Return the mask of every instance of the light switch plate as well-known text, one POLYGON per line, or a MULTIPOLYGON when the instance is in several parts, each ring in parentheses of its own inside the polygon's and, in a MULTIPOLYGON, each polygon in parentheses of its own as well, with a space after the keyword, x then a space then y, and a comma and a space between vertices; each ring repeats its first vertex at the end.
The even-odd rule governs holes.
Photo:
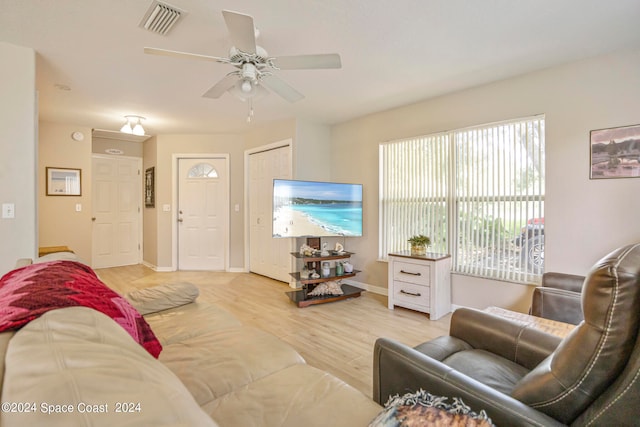
POLYGON ((3 203, 2 206, 2 218, 5 219, 11 219, 15 218, 15 204, 13 203, 3 203))

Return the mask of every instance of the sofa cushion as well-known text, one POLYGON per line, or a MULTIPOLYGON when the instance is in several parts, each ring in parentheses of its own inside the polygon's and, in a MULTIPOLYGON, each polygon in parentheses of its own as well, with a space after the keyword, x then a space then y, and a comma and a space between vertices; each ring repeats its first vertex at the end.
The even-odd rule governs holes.
POLYGON ((255 328, 244 326, 218 330, 166 345, 159 359, 181 379, 200 405, 207 403, 263 377, 292 365, 304 363, 304 359, 290 346, 275 336, 255 328))
POLYGON ((178 342, 212 332, 242 325, 242 323, 228 312, 217 305, 197 302, 144 316, 146 320, 151 327, 163 346, 178 342))
POLYGON ((47 312, 15 333, 8 346, 5 361, 5 373, 2 402, 34 402, 36 410, 29 413, 9 412, 2 411, 0 423, 3 427, 38 425, 51 427, 86 426, 98 427, 125 426, 161 426, 184 427, 218 425, 202 411, 188 391, 173 373, 144 350, 114 321, 100 312, 85 307, 72 307, 47 312))
POLYGON ((343 427, 366 426, 373 420, 382 408, 372 400, 357 390, 328 373, 305 364, 297 364, 264 377, 204 405, 203 409, 219 424, 225 426, 260 427, 343 427))
POLYGON ((42 314, 55 309, 74 306, 82 306, 95 309, 111 317, 151 354, 157 357, 162 347, 144 318, 122 297, 102 283, 91 268, 79 262, 62 260, 29 265, 12 271, 4 275, 0 280, 0 331, 19 329, 42 314))
POLYGON ((143 315, 157 312, 177 307, 191 303, 198 297, 199 291, 197 287, 191 283, 185 282, 177 282, 150 287, 129 292, 124 297, 143 315))

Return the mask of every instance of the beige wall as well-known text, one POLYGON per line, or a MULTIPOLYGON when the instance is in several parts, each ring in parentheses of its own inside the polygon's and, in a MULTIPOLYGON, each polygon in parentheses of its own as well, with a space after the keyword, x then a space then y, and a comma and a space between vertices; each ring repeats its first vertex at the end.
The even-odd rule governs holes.
POLYGON ((32 49, 20 47, 0 42, 0 119, 0 193, 0 204, 10 203, 15 205, 15 219, 0 219, 0 276, 13 268, 18 258, 33 258, 37 253, 37 193, 36 171, 37 145, 37 104, 35 86, 35 53, 32 49))
POLYGON ((244 142, 244 149, 253 149, 276 142, 289 139, 294 139, 296 131, 296 120, 290 119, 268 124, 270 125, 255 128, 249 127, 242 135, 244 142))
POLYGON ((38 176, 39 188, 38 192, 39 202, 39 246, 68 246, 82 259, 91 264, 92 242, 91 167, 92 163, 91 152, 91 129, 77 126, 40 122, 38 176), (46 196, 46 167, 72 168, 81 169, 81 196, 46 196), (84 141, 74 141, 70 135, 75 131, 81 131, 85 136, 84 141), (76 211, 77 204, 81 206, 81 212, 76 211))
MULTIPOLYGON (((589 130, 640 123, 640 52, 634 51, 604 56, 561 66, 360 118, 333 127, 331 158, 333 180, 364 183, 364 237, 348 239, 348 249, 358 253, 354 259, 356 266, 363 271, 358 280, 380 287, 387 287, 387 264, 377 260, 378 234, 378 144, 384 141, 542 113, 546 114, 546 270, 583 274, 602 256, 621 245, 640 240, 640 228, 634 225, 640 206, 640 179, 589 180, 589 130)), ((520 309, 527 308, 529 291, 526 286, 453 275, 453 304, 478 307, 498 305, 520 309)))
POLYGON ((297 122, 293 156, 293 175, 296 179, 322 181, 331 179, 331 133, 330 126, 302 121, 297 122))

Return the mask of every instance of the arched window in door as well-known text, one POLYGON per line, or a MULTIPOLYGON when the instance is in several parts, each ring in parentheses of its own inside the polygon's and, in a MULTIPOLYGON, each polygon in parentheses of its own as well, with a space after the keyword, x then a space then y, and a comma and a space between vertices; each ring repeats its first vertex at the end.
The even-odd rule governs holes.
POLYGON ((208 163, 199 163, 195 165, 188 171, 187 178, 209 178, 213 179, 218 178, 218 173, 214 166, 208 163))

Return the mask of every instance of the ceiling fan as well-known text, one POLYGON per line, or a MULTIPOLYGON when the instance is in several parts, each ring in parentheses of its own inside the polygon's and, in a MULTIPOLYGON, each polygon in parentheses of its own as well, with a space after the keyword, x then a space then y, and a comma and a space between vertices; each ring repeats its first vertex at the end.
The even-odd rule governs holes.
MULTIPOLYGON (((218 98, 229 91, 241 99, 251 102, 254 97, 268 89, 290 102, 295 102, 305 98, 302 94, 274 74, 274 70, 311 69, 334 69, 341 68, 341 60, 339 54, 316 54, 274 57, 270 57, 265 49, 256 44, 258 33, 251 16, 223 9, 222 13, 232 42, 228 57, 219 57, 176 51, 147 47, 143 48, 145 53, 218 62, 231 65, 236 68, 201 96, 211 98, 218 98)), ((252 109, 250 105, 249 121, 252 114, 252 109)))

